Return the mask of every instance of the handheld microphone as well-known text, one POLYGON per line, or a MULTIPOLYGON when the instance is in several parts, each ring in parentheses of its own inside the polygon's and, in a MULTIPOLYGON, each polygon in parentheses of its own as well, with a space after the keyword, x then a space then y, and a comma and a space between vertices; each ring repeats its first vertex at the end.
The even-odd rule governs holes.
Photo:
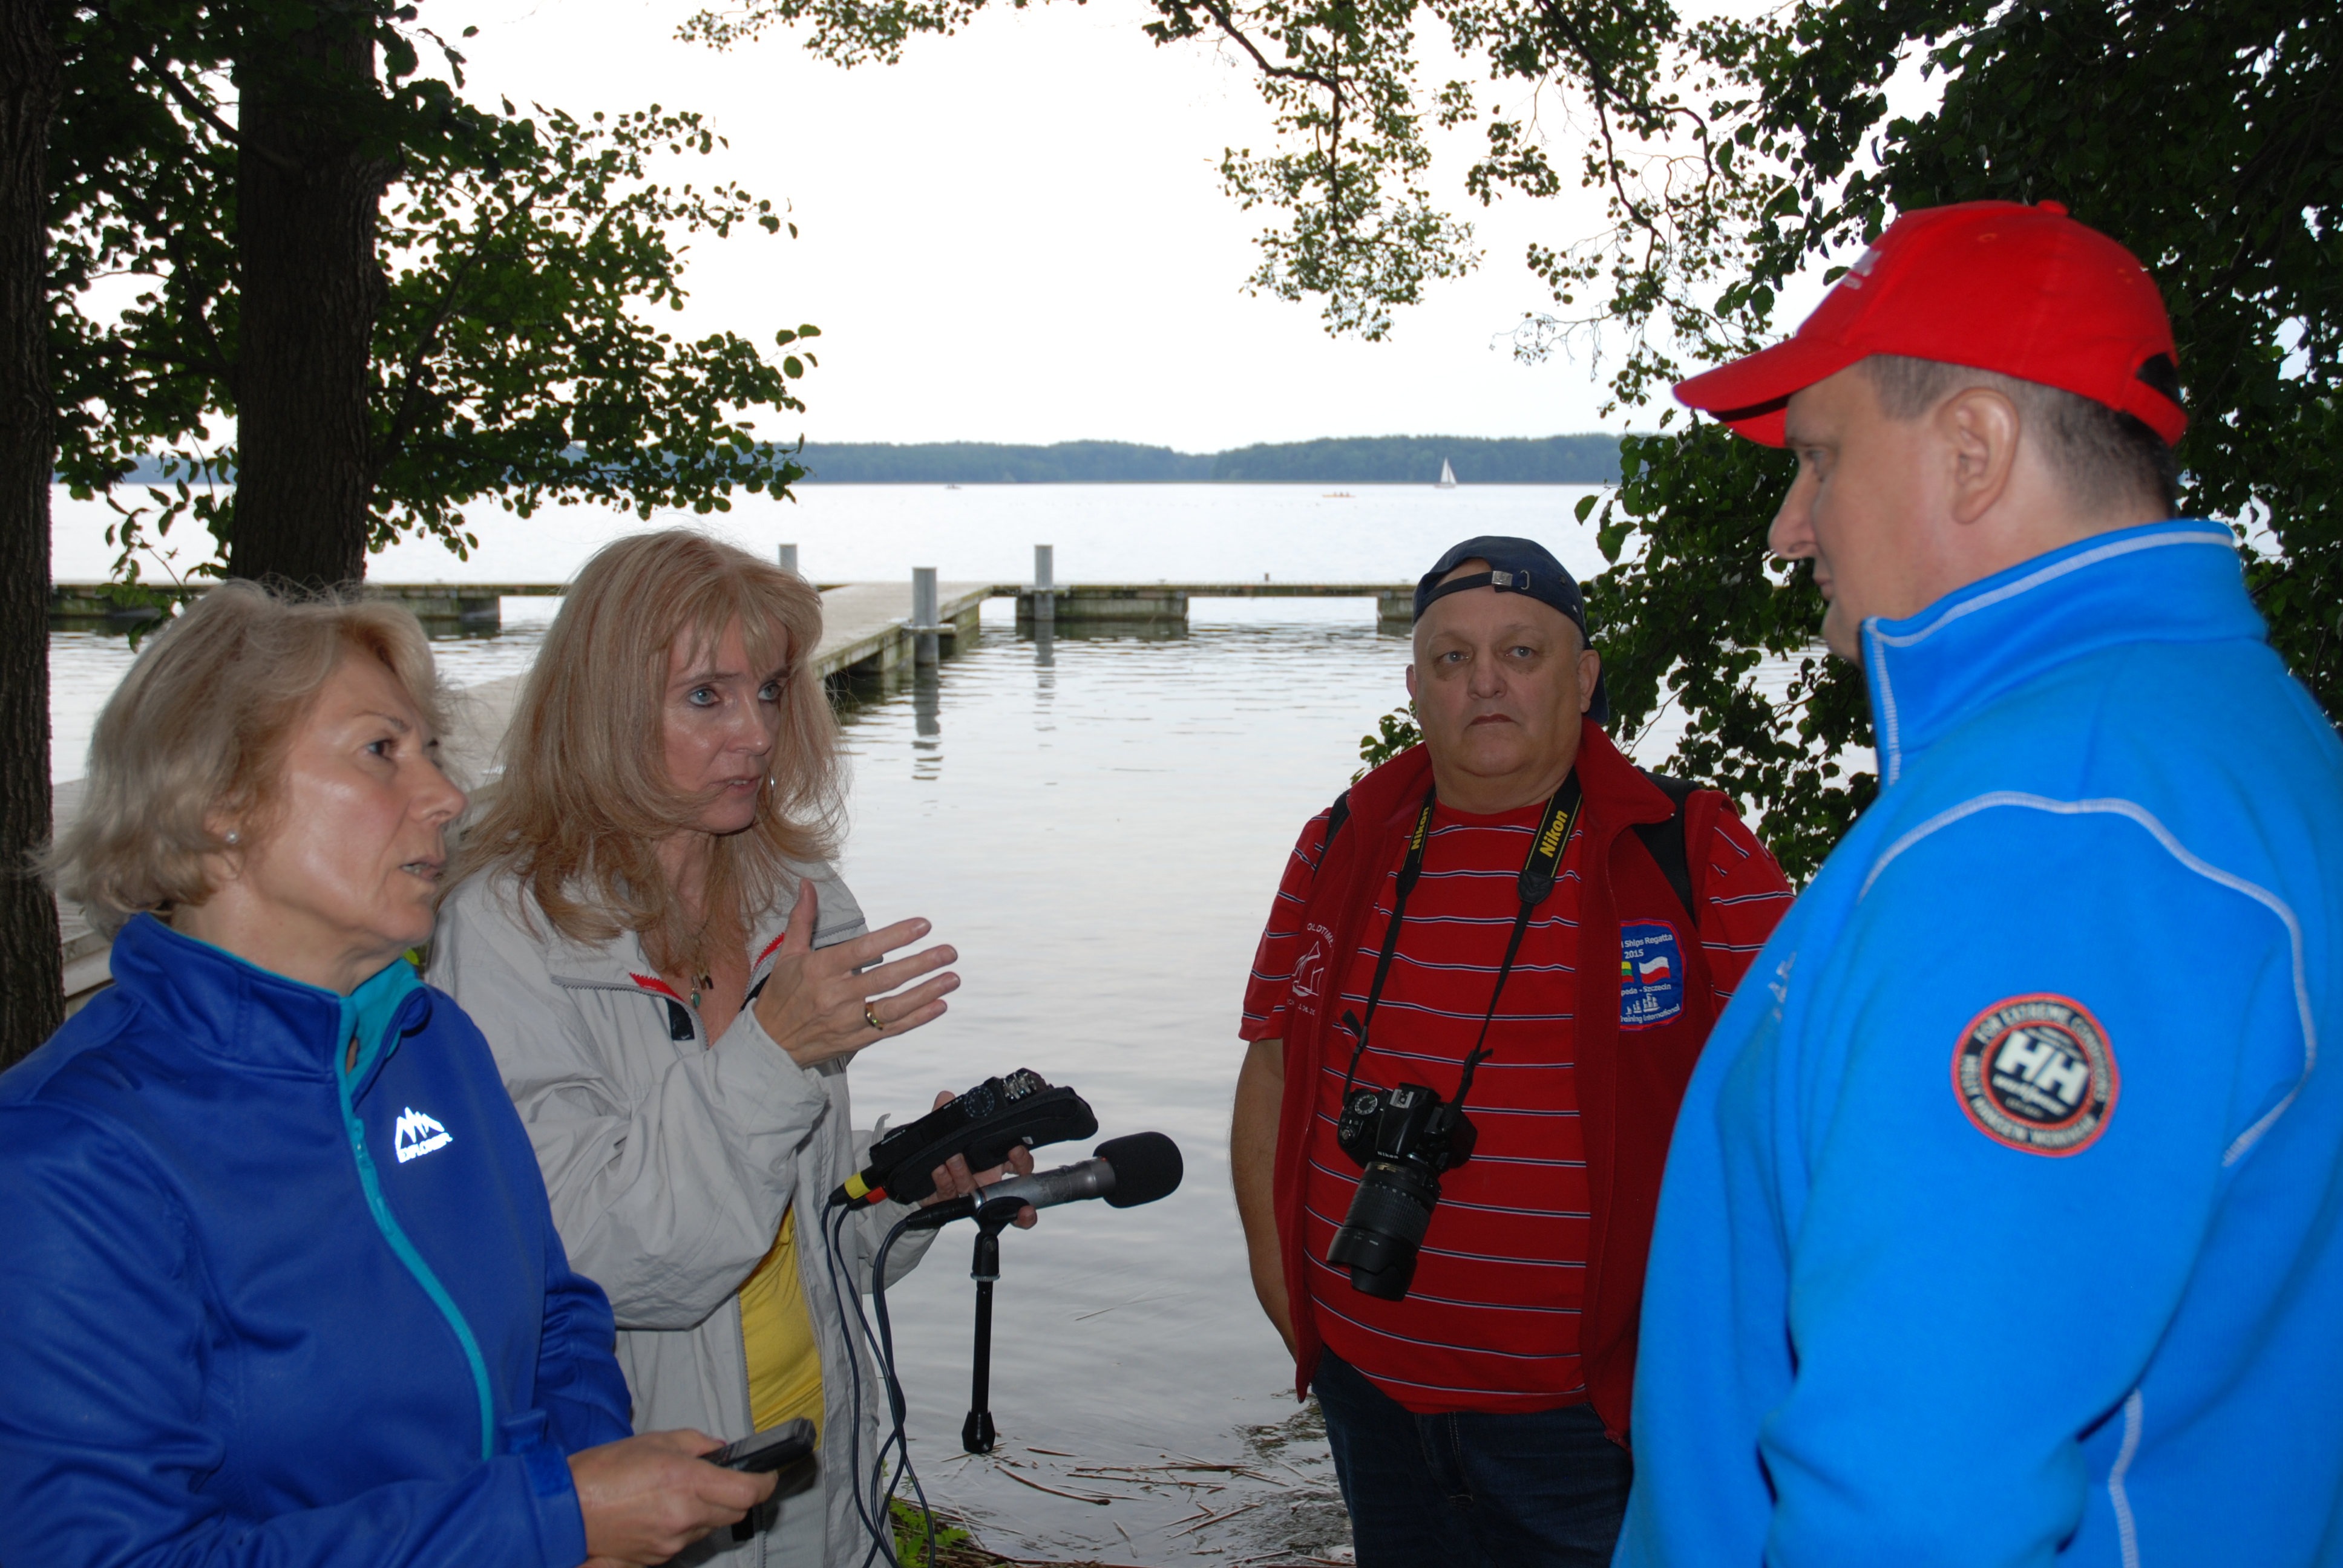
POLYGON ((1030 1176, 1010 1177, 980 1190, 976 1194, 926 1207, 908 1221, 911 1230, 930 1230, 1003 1204, 1042 1208, 1076 1201, 1102 1198, 1113 1208, 1129 1208, 1158 1201, 1178 1189, 1185 1174, 1179 1147, 1168 1136, 1151 1131, 1109 1141, 1096 1147, 1093 1159, 1030 1176))

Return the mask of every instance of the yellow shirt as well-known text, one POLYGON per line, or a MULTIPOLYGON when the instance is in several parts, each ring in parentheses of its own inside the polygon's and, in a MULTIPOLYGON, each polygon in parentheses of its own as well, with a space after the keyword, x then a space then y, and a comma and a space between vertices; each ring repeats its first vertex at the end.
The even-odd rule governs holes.
POLYGON ((740 1315, 754 1430, 761 1432, 796 1416, 811 1420, 819 1433, 823 1413, 822 1375, 818 1349, 796 1254, 795 1208, 791 1204, 769 1251, 739 1290, 740 1315))

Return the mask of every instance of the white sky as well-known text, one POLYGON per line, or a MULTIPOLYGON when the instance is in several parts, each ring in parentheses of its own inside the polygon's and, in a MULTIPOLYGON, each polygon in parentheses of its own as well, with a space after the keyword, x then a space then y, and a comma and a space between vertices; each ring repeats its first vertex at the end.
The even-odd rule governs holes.
POLYGON ((1442 285, 1380 345, 1328 338, 1313 307, 1246 296, 1257 221, 1223 195, 1216 166, 1224 146, 1270 145, 1249 66, 1201 45, 1158 50, 1138 30, 1153 12, 1133 0, 990 11, 961 36, 914 39, 902 65, 843 70, 809 55, 786 33, 720 55, 671 36, 696 0, 433 0, 421 20, 452 35, 468 20, 482 30, 465 48, 473 90, 584 112, 662 105, 703 110, 732 145, 729 156, 668 161, 677 178, 735 177, 760 196, 790 201, 802 237, 702 236, 693 254, 686 330, 737 329, 768 345, 774 328, 811 320, 824 331, 802 420, 766 418, 762 434, 840 441, 1123 439, 1198 451, 1332 435, 1536 436, 1598 428, 1599 375, 1584 359, 1516 364, 1504 334, 1548 298, 1521 260, 1527 241, 1573 242, 1600 221, 1585 194, 1468 208, 1461 176, 1478 130, 1448 141, 1430 176, 1433 196, 1476 224, 1486 258, 1475 276, 1442 285))

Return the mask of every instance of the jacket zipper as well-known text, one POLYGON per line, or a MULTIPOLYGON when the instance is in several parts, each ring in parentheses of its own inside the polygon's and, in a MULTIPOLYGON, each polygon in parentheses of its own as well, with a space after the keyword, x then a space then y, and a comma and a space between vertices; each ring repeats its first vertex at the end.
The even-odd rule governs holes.
MULTIPOLYGON (((494 1400, 485 1360, 463 1314, 396 1220, 384 1199, 362 1126, 354 1111, 352 1082, 365 1073, 378 1055, 382 1042, 377 1040, 351 1070, 336 1071, 338 1101, 358 1178, 375 1223, 394 1252, 440 1312, 457 1337, 471 1372, 480 1411, 482 1459, 495 1458, 494 1400)), ((384 1039, 400 1027, 395 1017, 384 1039)))

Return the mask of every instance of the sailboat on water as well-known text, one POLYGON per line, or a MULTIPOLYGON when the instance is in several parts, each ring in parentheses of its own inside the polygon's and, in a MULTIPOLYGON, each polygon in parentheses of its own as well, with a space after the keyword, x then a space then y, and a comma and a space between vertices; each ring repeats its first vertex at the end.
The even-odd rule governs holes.
POLYGON ((1441 476, 1435 487, 1442 489, 1452 489, 1457 487, 1458 484, 1449 460, 1443 459, 1441 476))

